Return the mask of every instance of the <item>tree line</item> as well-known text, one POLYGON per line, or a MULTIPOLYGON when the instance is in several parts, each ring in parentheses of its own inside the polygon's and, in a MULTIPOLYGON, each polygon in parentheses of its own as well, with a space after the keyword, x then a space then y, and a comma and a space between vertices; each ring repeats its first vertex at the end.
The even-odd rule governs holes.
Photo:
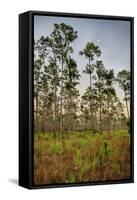
POLYGON ((59 24, 54 24, 53 30, 49 36, 41 36, 40 39, 34 42, 34 122, 35 132, 49 132, 60 133, 74 131, 82 131, 89 130, 93 133, 97 132, 102 133, 104 130, 111 134, 111 130, 123 129, 127 128, 127 123, 129 122, 130 114, 129 104, 130 100, 130 72, 124 69, 117 74, 116 75, 113 69, 106 69, 102 60, 99 59, 101 52, 100 48, 92 42, 87 42, 82 50, 78 51, 80 56, 85 58, 85 66, 83 66, 83 74, 86 74, 87 79, 89 80, 89 84, 84 93, 81 96, 77 86, 85 83, 80 83, 80 74, 77 62, 73 57, 73 52, 74 50, 72 46, 74 41, 78 38, 78 32, 71 26, 64 23, 59 24), (115 85, 118 84, 124 95, 123 101, 121 102, 117 94, 115 85), (126 114, 124 108, 126 106, 126 114))

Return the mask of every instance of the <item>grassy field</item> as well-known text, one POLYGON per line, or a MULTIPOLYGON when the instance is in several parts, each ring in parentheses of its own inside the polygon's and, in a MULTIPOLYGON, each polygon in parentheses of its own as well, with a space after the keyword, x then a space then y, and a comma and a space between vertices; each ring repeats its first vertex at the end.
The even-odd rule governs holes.
POLYGON ((34 142, 34 184, 46 184, 67 183, 96 181, 115 180, 127 179, 130 178, 130 136, 127 131, 123 130, 114 132, 109 135, 106 132, 101 135, 97 134, 93 135, 88 132, 75 132, 63 134, 62 138, 59 137, 55 137, 53 133, 35 133, 34 142))

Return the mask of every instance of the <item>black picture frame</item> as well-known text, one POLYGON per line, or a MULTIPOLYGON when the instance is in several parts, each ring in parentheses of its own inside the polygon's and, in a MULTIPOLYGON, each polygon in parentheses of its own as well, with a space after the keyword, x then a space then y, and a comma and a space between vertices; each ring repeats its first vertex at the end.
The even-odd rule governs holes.
POLYGON ((94 185, 100 185, 124 183, 134 183, 134 18, 132 17, 115 16, 99 15, 84 14, 66 13, 50 12, 36 11, 29 11, 19 15, 19 185, 26 188, 31 189, 61 187, 85 186, 94 185), (34 164, 33 157, 34 150, 33 149, 33 128, 34 130, 33 123, 33 62, 34 52, 33 54, 34 34, 34 15, 55 16, 67 17, 82 18, 117 20, 130 21, 131 25, 130 26, 131 37, 130 38, 130 59, 131 81, 131 101, 130 105, 131 123, 131 175, 130 179, 124 180, 100 181, 95 182, 77 183, 72 183, 49 185, 34 185, 33 180, 33 168, 34 164))

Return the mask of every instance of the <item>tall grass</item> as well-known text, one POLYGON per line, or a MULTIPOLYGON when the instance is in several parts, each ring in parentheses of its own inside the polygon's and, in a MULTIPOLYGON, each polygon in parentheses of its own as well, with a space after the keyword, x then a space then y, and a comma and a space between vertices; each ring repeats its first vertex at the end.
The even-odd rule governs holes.
POLYGON ((34 142, 34 184, 47 184, 64 183, 85 182, 126 179, 130 178, 130 136, 127 131, 121 131, 117 131, 110 135, 104 133, 101 135, 97 134, 92 136, 90 132, 84 132, 80 133, 78 132, 74 132, 67 134, 62 138, 55 137, 53 133, 35 133, 34 142))

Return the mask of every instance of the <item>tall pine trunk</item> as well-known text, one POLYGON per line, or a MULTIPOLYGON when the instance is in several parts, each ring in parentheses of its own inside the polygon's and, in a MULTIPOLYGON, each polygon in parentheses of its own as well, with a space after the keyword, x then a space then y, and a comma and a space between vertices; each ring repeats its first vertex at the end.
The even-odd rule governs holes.
POLYGON ((54 113, 54 132, 56 136, 57 129, 56 125, 57 119, 57 91, 56 84, 55 82, 54 95, 54 110, 55 108, 54 113))
MULTIPOLYGON (((91 120, 90 118, 91 122, 91 130, 93 133, 93 118, 92 105, 92 98, 91 100, 92 94, 92 89, 91 76, 91 72, 90 74, 90 96, 91 94, 90 101, 90 108, 91 120)), ((89 62, 89 64, 90 64, 90 63, 89 62)))
POLYGON ((127 98, 126 91, 125 93, 125 99, 127 112, 128 119, 129 121, 129 111, 127 98))
MULTIPOLYGON (((99 87, 99 124, 100 122, 99 126, 99 130, 102 135, 102 104, 101 95, 101 91, 99 87)), ((99 79, 98 82, 99 84, 99 79)))
POLYGON ((100 114, 100 132, 102 135, 102 103, 100 98, 100 112, 99 110, 100 114))
POLYGON ((61 111, 60 116, 60 131, 62 134, 63 128, 63 56, 62 54, 62 58, 61 69, 61 106, 60 113, 61 111))
POLYGON ((54 49, 54 46, 53 48, 53 54, 55 63, 54 68, 55 73, 54 80, 55 81, 54 84, 54 130, 55 136, 56 138, 57 128, 57 72, 58 74, 57 69, 55 69, 57 65, 56 57, 54 49))
POLYGON ((110 118, 109 109, 109 100, 107 98, 107 107, 108 113, 107 120, 107 124, 108 128, 107 126, 108 132, 109 135, 110 133, 110 123, 109 116, 110 118))
POLYGON ((38 92, 36 95, 36 132, 39 131, 39 125, 38 112, 38 92))
POLYGON ((42 130, 44 134, 45 132, 45 99, 44 97, 43 106, 43 111, 42 115, 43 113, 43 117, 42 130))

